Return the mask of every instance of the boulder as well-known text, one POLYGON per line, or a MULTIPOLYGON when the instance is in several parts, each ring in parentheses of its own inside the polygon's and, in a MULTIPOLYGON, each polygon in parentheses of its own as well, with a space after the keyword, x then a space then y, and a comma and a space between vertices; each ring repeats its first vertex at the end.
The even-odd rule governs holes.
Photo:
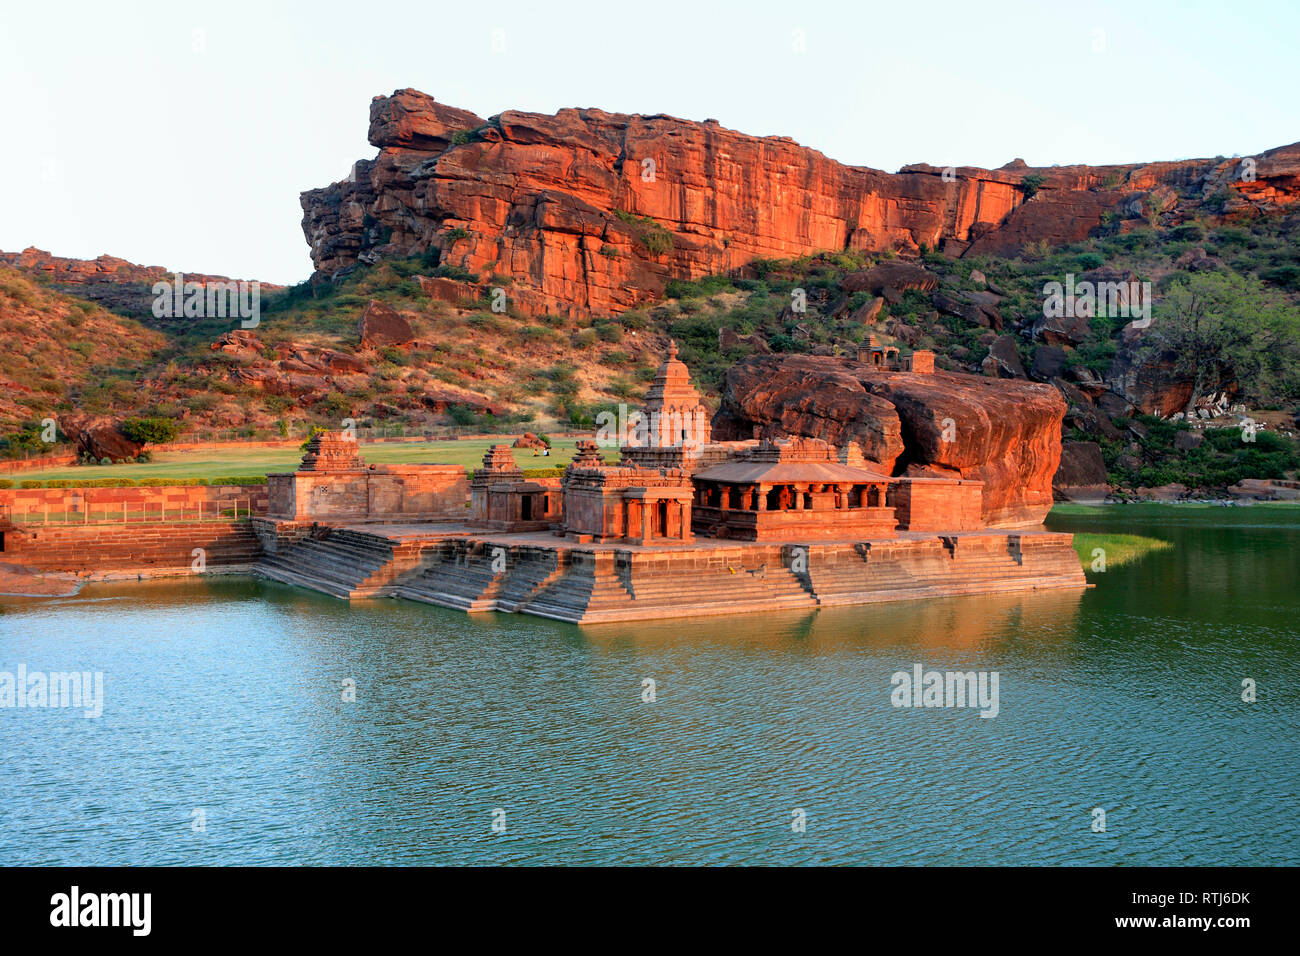
POLYGON ((414 333, 407 319, 391 307, 376 300, 370 300, 361 316, 359 324, 359 334, 362 347, 373 348, 406 344, 414 340, 414 333))
POLYGON ((1057 500, 1087 500, 1104 499, 1110 491, 1104 459, 1099 445, 1094 442, 1063 442, 1061 460, 1052 480, 1053 491, 1057 500))
POLYGON ((989 292, 960 292, 954 294, 942 291, 932 293, 931 302, 940 312, 962 318, 971 323, 986 328, 1000 330, 1003 326, 1003 318, 997 306, 999 297, 989 292))
POLYGON ((425 294, 434 299, 454 305, 472 303, 482 295, 481 288, 473 284, 440 277, 431 277, 416 275, 415 280, 425 294))
POLYGON ((988 355, 982 363, 982 369, 985 375, 1004 378, 1027 378, 1020 358, 1016 336, 1009 334, 1005 334, 998 337, 992 344, 988 355))
POLYGON ((369 141, 376 146, 441 151, 451 146, 457 132, 466 132, 485 126, 485 120, 470 112, 441 104, 428 95, 412 89, 403 89, 388 97, 378 96, 373 98, 370 107, 369 141))
POLYGON ((736 440, 793 435, 821 438, 840 446, 856 441, 867 459, 890 471, 903 449, 900 420, 891 403, 870 394, 845 360, 797 355, 775 355, 749 358, 729 368, 724 377, 721 404, 712 424, 714 440, 736 440))
POLYGON ((844 277, 840 284, 841 290, 850 294, 860 291, 866 291, 878 296, 890 293, 899 300, 906 290, 931 291, 939 286, 939 277, 918 265, 895 260, 881 263, 867 270, 850 274, 844 277))
POLYGON ((513 447, 524 448, 538 450, 543 450, 549 447, 543 440, 533 433, 528 432, 515 439, 513 443, 513 447))
POLYGON ((770 353, 772 350, 763 337, 757 333, 742 335, 729 327, 723 327, 718 330, 719 342, 719 350, 724 350, 728 348, 739 346, 747 346, 757 353, 770 353))
POLYGON ((852 313, 849 317, 849 322, 855 324, 870 324, 876 321, 886 303, 884 297, 876 296, 852 313))
POLYGON ((1062 347, 1050 345, 1039 345, 1034 351, 1031 369, 1033 377, 1039 380, 1048 381, 1061 376, 1065 370, 1068 358, 1068 352, 1062 347))
POLYGON ((100 418, 83 419, 73 418, 62 421, 60 425, 65 434, 73 440, 79 455, 91 457, 98 461, 106 458, 116 463, 133 461, 142 451, 144 444, 133 441, 121 433, 118 421, 100 418))

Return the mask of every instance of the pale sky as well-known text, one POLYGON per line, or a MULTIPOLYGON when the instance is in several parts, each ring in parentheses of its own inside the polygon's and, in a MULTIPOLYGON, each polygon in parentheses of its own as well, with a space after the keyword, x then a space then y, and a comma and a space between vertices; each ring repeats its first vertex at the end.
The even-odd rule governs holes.
POLYGON ((910 162, 997 167, 1018 156, 1033 165, 1117 163, 1254 153, 1300 139, 1300 2, 922 2, 558 3, 263 3, 29 3, 0 13, 0 197, 0 250, 41 247, 59 255, 92 258, 105 252, 148 265, 292 284, 312 270, 300 224, 299 192, 343 178, 354 160, 375 155, 366 138, 370 98, 409 86, 486 117, 510 108, 546 112, 572 106, 707 119, 746 133, 786 135, 839 161, 893 171, 910 162))

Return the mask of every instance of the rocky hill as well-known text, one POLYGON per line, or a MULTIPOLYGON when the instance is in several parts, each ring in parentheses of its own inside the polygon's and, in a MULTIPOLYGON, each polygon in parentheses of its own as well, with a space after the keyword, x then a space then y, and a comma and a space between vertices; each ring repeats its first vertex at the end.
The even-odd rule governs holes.
POLYGON ((997 170, 909 165, 895 174, 837 163, 784 137, 756 137, 725 129, 714 120, 697 123, 671 117, 614 114, 594 109, 567 109, 552 116, 508 110, 487 120, 406 88, 371 103, 369 137, 379 154, 357 162, 347 180, 302 194, 303 225, 318 279, 335 279, 359 265, 386 257, 424 256, 453 276, 504 286, 517 307, 536 313, 610 315, 661 297, 668 281, 735 272, 755 259, 792 258, 823 251, 920 253, 935 249, 949 256, 1012 255, 1030 244, 1080 241, 1104 224, 1125 231, 1147 224, 1171 225, 1198 215, 1235 218, 1286 207, 1300 197, 1300 143, 1243 159, 1217 158, 1098 167, 1030 167, 1018 159, 997 170))
POLYGON ((130 409, 137 401, 136 377, 155 363, 166 342, 164 335, 89 301, 54 290, 11 267, 0 265, 0 328, 5 344, 0 350, 0 435, 9 433, 24 423, 34 423, 85 407, 130 409), (111 379, 113 369, 129 369, 129 376, 116 384, 111 379))
MULTIPOLYGON (((174 282, 174 273, 160 266, 144 266, 106 254, 91 260, 60 257, 32 246, 19 252, 0 252, 0 262, 41 281, 50 287, 102 305, 149 323, 154 322, 152 306, 155 296, 152 290, 156 282, 174 282)), ((210 283, 229 283, 231 279, 224 276, 185 273, 185 281, 206 285, 210 283)), ((281 286, 261 282, 261 291, 268 292, 279 290, 281 286)))

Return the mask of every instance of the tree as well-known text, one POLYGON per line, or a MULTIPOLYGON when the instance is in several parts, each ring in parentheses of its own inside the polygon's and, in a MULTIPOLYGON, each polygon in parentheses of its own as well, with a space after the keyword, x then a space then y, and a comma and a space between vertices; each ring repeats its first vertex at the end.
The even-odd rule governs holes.
POLYGON ((140 444, 159 444, 174 441, 178 432, 178 426, 175 420, 166 418, 132 418, 124 420, 119 429, 125 437, 140 444))
POLYGON ((1199 399, 1234 383, 1260 404, 1277 404, 1300 399, 1300 313, 1283 298, 1268 289, 1254 276, 1215 272, 1179 275, 1157 307, 1158 316, 1148 337, 1148 350, 1171 355, 1175 373, 1193 385, 1185 410, 1190 414, 1199 399))
POLYGON ((1040 174, 1028 174, 1021 179, 1019 187, 1027 200, 1032 198, 1038 193, 1045 181, 1045 177, 1040 174))

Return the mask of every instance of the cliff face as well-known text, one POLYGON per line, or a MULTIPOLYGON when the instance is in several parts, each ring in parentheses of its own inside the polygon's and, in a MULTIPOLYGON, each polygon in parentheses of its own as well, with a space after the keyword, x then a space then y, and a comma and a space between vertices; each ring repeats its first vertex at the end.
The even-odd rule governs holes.
POLYGON ((865 457, 887 473, 917 477, 959 477, 984 481, 983 517, 993 527, 1024 527, 1040 524, 1053 503, 1052 478, 1060 464, 1062 420, 1068 406, 1052 386, 950 373, 922 374, 883 371, 848 359, 793 355, 753 357, 731 368, 724 379, 721 406, 712 424, 715 439, 735 439, 793 434, 819 438, 838 444, 858 442, 865 457))
POLYGON ((444 105, 412 89, 371 102, 369 139, 380 151, 375 159, 359 161, 344 182, 302 193, 303 228, 319 278, 334 278, 362 262, 435 250, 437 263, 510 280, 509 292, 523 308, 579 313, 615 313, 657 296, 669 278, 692 278, 736 269, 756 258, 788 258, 823 250, 916 251, 922 246, 951 253, 1009 253, 1034 240, 1057 242, 1083 239, 1106 219, 1136 222, 1156 209, 1165 218, 1201 208, 1236 216, 1289 204, 1300 195, 1300 143, 1254 157, 1250 180, 1241 178, 1241 160, 1201 160, 1121 166, 1032 168, 1018 161, 996 170, 909 165, 896 174, 839 164, 784 137, 755 137, 722 128, 716 123, 568 108, 552 116, 510 110, 488 120, 444 105))

